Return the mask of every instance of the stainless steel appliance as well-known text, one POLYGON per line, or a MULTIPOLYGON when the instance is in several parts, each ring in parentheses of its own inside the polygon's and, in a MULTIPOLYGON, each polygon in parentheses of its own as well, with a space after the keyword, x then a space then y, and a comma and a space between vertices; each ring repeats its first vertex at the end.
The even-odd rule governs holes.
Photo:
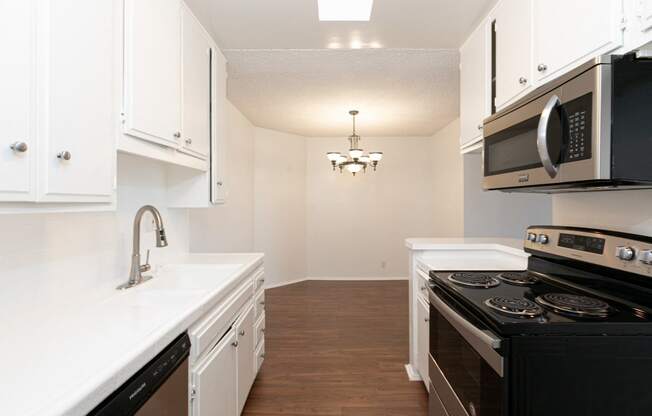
POLYGON ((649 414, 652 402, 647 382, 652 368, 652 238, 615 232, 565 227, 530 227, 523 247, 531 254, 527 270, 503 271, 454 271, 434 270, 430 272, 430 416, 604 416, 649 414))
POLYGON ((652 59, 638 59, 633 55, 620 56, 602 56, 539 88, 520 100, 485 120, 484 125, 483 167, 484 173, 483 187, 488 190, 540 192, 568 192, 586 190, 605 190, 617 188, 643 188, 652 187, 652 119, 652 59))
POLYGON ((187 416, 189 407, 188 400, 188 361, 190 342, 188 335, 184 333, 180 336, 115 392, 94 409, 89 415, 94 416, 129 416, 133 415, 142 416, 187 416))

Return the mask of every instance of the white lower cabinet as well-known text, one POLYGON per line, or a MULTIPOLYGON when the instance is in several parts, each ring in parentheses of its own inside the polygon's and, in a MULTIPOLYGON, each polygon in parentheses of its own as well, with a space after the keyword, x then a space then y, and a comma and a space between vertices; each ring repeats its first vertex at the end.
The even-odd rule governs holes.
POLYGON ((256 364, 254 358, 254 346, 255 331, 254 326, 255 310, 251 304, 235 324, 237 335, 237 375, 238 395, 238 415, 242 412, 251 388, 253 384, 256 372, 256 364))
POLYGON ((191 340, 190 369, 191 391, 189 399, 189 407, 192 416, 239 416, 242 412, 251 389, 264 357, 264 316, 256 319, 256 309, 254 305, 254 282, 259 274, 254 272, 243 281, 226 299, 188 330, 191 340))
POLYGON ((418 298, 417 305, 417 358, 416 356, 417 370, 428 389, 429 386, 429 378, 428 369, 429 361, 429 306, 422 300, 418 298))
POLYGON ((192 414, 196 416, 235 416, 237 409, 237 349, 235 329, 232 328, 222 339, 195 368, 192 372, 191 378, 193 385, 194 395, 191 401, 192 414))

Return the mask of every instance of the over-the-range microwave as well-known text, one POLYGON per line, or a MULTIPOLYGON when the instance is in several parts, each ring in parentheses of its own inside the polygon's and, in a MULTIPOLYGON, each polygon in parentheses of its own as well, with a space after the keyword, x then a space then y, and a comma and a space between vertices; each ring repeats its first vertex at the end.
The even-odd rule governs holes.
POLYGON ((520 100, 484 120, 483 171, 483 187, 487 190, 538 192, 570 192, 598 190, 652 188, 652 59, 639 59, 632 54, 621 56, 602 56, 591 61, 535 90, 520 100))

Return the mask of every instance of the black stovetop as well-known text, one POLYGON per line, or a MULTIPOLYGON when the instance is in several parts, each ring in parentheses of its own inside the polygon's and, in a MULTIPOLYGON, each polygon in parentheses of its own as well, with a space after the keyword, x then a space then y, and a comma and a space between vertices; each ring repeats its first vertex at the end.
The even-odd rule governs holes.
MULTIPOLYGON (((528 270, 540 280, 532 285, 514 285, 499 279, 500 285, 487 288, 468 287, 451 282, 448 278, 455 272, 451 271, 430 271, 431 288, 440 298, 458 303, 457 310, 461 308, 486 324, 502 336, 525 335, 652 335, 652 290, 633 282, 628 282, 620 276, 606 276, 585 271, 580 271, 543 260, 531 258, 528 270), (523 298, 534 302, 539 295, 558 293, 585 296, 604 301, 610 305, 609 315, 603 318, 574 316, 556 311, 548 307, 542 307, 543 313, 536 317, 512 317, 491 308, 484 302, 495 296, 523 298)), ((497 278, 500 272, 471 271, 465 273, 478 274, 486 274, 497 278)))

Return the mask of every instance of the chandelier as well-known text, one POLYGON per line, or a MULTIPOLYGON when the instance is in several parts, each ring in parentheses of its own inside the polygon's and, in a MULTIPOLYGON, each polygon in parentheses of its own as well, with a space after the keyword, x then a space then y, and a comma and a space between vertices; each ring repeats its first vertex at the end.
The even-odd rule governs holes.
POLYGON ((354 176, 361 171, 365 172, 370 165, 375 171, 383 156, 383 152, 371 152, 365 156, 363 149, 360 148, 359 143, 361 139, 356 133, 355 117, 360 113, 356 110, 352 110, 348 113, 352 116, 353 122, 353 131, 352 135, 348 137, 350 144, 348 155, 343 154, 339 152, 328 152, 327 156, 331 164, 334 172, 338 167, 341 173, 345 169, 354 175, 354 176))

